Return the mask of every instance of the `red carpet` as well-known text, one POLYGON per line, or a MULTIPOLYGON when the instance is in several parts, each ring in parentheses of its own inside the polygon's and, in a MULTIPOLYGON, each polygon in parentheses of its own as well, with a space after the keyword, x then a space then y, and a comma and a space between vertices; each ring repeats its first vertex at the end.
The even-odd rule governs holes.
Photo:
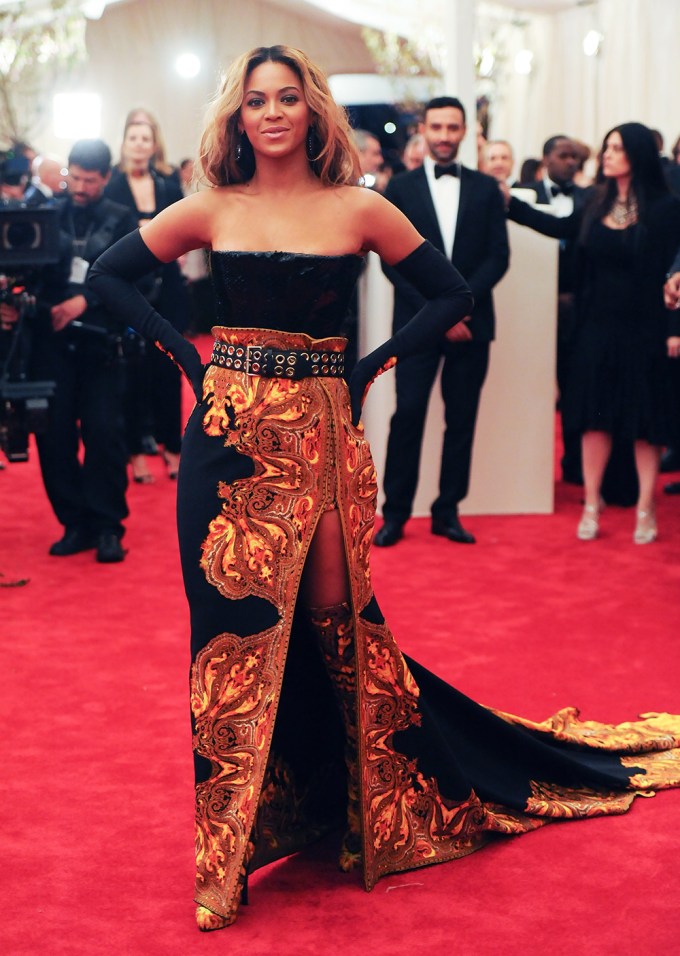
MULTIPOLYGON (((188 653, 187 622, 175 541, 174 490, 158 459, 151 460, 157 484, 129 488, 128 558, 121 566, 97 566, 91 552, 66 559, 48 558, 47 547, 61 532, 46 502, 34 453, 29 464, 15 464, 0 473, 0 583, 28 577, 26 587, 0 589, 2 676, 2 852, 0 952, 8 956, 74 954, 170 956, 204 953, 299 956, 337 952, 349 956, 411 953, 453 953, 480 956, 678 953, 677 900, 680 875, 680 791, 637 802, 628 816, 557 825, 492 846, 461 861, 384 879, 370 895, 334 865, 334 846, 327 844, 257 873, 251 882, 251 901, 232 928, 203 937, 193 926, 192 779, 187 690, 188 653)), ((659 497, 660 541, 644 548, 631 544, 633 511, 611 508, 604 515, 602 540, 586 545, 574 539, 580 489, 558 486, 556 515, 545 517, 479 517, 465 522, 479 538, 474 548, 431 537, 426 521, 412 522, 402 545, 374 553, 375 590, 402 648, 479 701, 539 719, 570 703, 597 720, 625 720, 647 710, 679 710, 680 499, 659 497)))

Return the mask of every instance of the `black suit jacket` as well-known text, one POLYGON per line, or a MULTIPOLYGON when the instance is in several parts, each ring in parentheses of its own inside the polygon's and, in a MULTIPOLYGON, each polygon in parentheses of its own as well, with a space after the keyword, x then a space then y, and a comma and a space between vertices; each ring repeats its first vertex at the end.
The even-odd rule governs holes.
MULTIPOLYGON (((503 200, 496 179, 461 166, 460 201, 452 257, 453 264, 465 278, 473 294, 475 302, 469 327, 475 340, 490 342, 495 336, 495 319, 492 290, 507 270, 509 262, 509 249, 503 200)), ((444 245, 424 167, 391 178, 384 196, 401 210, 424 237, 444 253, 444 245)), ((383 270, 395 287, 394 330, 401 328, 423 305, 426 300, 392 268, 383 262, 383 270)))

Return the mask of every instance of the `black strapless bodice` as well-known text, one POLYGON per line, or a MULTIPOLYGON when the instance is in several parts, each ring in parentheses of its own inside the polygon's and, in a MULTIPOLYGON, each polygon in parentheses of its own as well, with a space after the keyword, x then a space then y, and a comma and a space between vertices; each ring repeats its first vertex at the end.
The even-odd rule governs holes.
POLYGON ((212 251, 210 255, 211 270, 217 305, 217 323, 228 327, 265 328, 282 331, 303 332, 315 338, 339 336, 344 318, 353 299, 353 291, 363 265, 363 258, 354 254, 328 256, 283 252, 212 251))

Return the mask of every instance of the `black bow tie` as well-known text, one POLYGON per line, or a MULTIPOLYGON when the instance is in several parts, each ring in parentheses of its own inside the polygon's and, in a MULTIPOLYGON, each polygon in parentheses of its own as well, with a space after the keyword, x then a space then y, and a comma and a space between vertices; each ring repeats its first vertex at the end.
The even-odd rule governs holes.
POLYGON ((459 175, 458 166, 457 162, 449 165, 445 165, 435 164, 434 170, 435 180, 445 175, 450 175, 456 177, 459 175))
POLYGON ((573 195, 574 189, 574 183, 567 183, 561 186, 557 185, 551 186, 551 193, 553 197, 563 193, 565 196, 569 196, 573 195))

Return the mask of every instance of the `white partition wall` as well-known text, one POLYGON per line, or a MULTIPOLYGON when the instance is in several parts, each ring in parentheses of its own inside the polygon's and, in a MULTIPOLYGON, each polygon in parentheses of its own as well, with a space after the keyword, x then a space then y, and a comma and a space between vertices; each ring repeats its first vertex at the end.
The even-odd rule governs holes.
MULTIPOLYGON (((557 266, 557 242, 510 223, 511 267, 495 291, 498 336, 492 346, 489 372, 483 392, 476 434, 469 495, 461 505, 461 514, 551 513, 553 509, 554 464, 555 350, 557 266)), ((363 355, 391 333, 392 288, 381 272, 379 260, 371 253, 361 287, 361 351, 363 355)), ((437 383, 433 389, 423 446, 419 487, 414 505, 414 516, 428 515, 437 493, 443 424, 443 408, 437 383)), ((388 371, 374 383, 366 403, 363 419, 376 463, 381 489, 389 422, 394 406, 394 374, 388 371)))

